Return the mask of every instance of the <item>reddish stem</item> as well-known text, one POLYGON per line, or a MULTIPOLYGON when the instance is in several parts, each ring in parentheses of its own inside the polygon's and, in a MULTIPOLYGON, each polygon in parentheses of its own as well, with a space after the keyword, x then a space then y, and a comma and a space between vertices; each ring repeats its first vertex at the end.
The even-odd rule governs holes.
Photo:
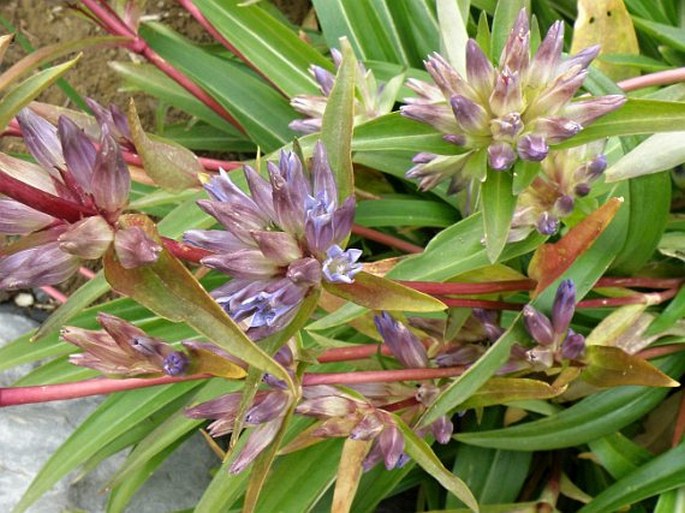
POLYGON ((460 367, 440 368, 427 368, 387 370, 362 371, 342 373, 316 373, 304 374, 302 382, 303 386, 309 386, 329 384, 331 385, 338 384, 343 385, 348 384, 371 383, 406 381, 417 381, 458 376, 464 373, 467 367, 461 366, 460 367))
POLYGON ((51 286, 42 286, 41 289, 44 292, 50 297, 58 302, 62 304, 68 300, 68 297, 58 290, 51 286))
POLYGON ((114 12, 102 5, 96 0, 80 0, 88 8, 106 30, 114 35, 132 38, 126 45, 129 50, 142 56, 181 86, 244 134, 244 129, 232 115, 211 96, 183 73, 169 63, 148 46, 147 42, 132 31, 114 12))
POLYGON ((617 85, 627 92, 651 86, 665 85, 685 81, 685 67, 674 69, 661 71, 638 77, 631 78, 618 82, 617 85))
POLYGON ((400 250, 409 253, 421 253, 425 250, 423 248, 398 238, 373 229, 354 224, 351 231, 355 234, 360 236, 400 250))
POLYGON ((236 47, 232 44, 211 24, 197 7, 191 0, 177 0, 182 5, 211 36, 244 63, 282 94, 287 97, 283 90, 274 82, 261 70, 256 66, 236 47))
MULTIPOLYGON (((226 161, 201 157, 197 157, 200 164, 208 171, 217 171, 221 169, 229 171, 242 167, 243 163, 239 161, 226 161)), ((124 159, 127 164, 136 166, 143 167, 143 163, 140 156, 132 152, 122 148, 122 154, 124 159)))
POLYGON ((662 345, 654 347, 651 347, 644 349, 637 354, 637 356, 643 359, 652 359, 673 354, 680 352, 685 351, 685 344, 669 344, 667 345, 662 345))
POLYGON ((185 381, 206 379, 212 376, 204 374, 197 374, 188 376, 178 377, 165 376, 157 378, 140 378, 118 379, 98 378, 77 382, 40 386, 0 388, 0 407, 79 398, 167 384, 185 381))
POLYGON ((685 282, 685 278, 661 278, 639 277, 602 277, 596 283, 596 287, 633 287, 644 288, 669 289, 680 286, 685 282))
POLYGON ((3 194, 21 203, 29 206, 44 213, 69 222, 76 222, 84 217, 98 214, 95 211, 73 202, 51 194, 30 185, 15 178, 4 172, 0 169, 0 194, 3 194))
POLYGON ((659 304, 675 296, 680 288, 672 288, 665 291, 631 295, 622 297, 590 299, 581 301, 575 306, 578 308, 601 308, 626 305, 635 304, 643 304, 654 305, 659 304))
POLYGON ((428 294, 440 295, 451 294, 482 294, 512 291, 526 291, 535 289, 536 281, 529 279, 513 280, 486 282, 481 283, 461 282, 451 282, 443 283, 420 281, 399 281, 399 283, 418 291, 428 294))
POLYGON ((208 250, 185 244, 162 236, 162 242, 165 248, 176 257, 183 260, 196 263, 200 263, 202 258, 214 254, 208 250))
POLYGON ((526 305, 519 303, 511 303, 503 301, 498 301, 482 300, 462 298, 451 298, 439 296, 435 296, 449 307, 454 307, 477 308, 491 310, 508 310, 517 311, 522 309, 526 305))
POLYGON ((91 270, 85 267, 80 267, 79 269, 79 273, 83 276, 88 279, 91 279, 95 277, 95 273, 91 270))

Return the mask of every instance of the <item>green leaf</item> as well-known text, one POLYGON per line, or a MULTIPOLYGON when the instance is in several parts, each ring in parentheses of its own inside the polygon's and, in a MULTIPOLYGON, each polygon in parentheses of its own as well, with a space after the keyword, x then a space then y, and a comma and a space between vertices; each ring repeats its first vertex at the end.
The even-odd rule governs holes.
MULTIPOLYGON (((482 432, 457 434, 456 438, 462 442, 478 446, 526 451, 547 450, 576 446, 615 432, 640 418, 662 401, 668 392, 667 388, 658 388, 629 386, 598 392, 586 398, 558 413, 545 418, 507 428, 482 432)), ((673 355, 661 360, 660 369, 670 376, 678 376, 685 371, 685 357, 681 355, 673 355)))
POLYGON ((323 282, 326 290, 331 293, 361 306, 375 310, 405 311, 414 312, 431 312, 445 310, 446 306, 439 300, 393 281, 365 272, 361 272, 355 275, 354 282, 350 284, 323 282))
POLYGON ((499 1, 496 5, 492 27, 491 44, 489 55, 493 61, 498 61, 518 15, 522 8, 526 8, 529 15, 530 13, 530 0, 509 0, 507 1, 499 1))
POLYGON ((685 316, 685 287, 681 287, 675 297, 670 302, 666 308, 657 316, 656 316, 643 335, 645 337, 652 336, 664 332, 672 327, 681 319, 685 316))
POLYGON ((564 148, 584 144, 594 140, 615 136, 647 134, 658 132, 672 132, 683 126, 685 122, 685 103, 654 100, 629 98, 622 107, 598 119, 571 139, 554 148, 564 148))
POLYGON ((675 27, 663 23, 659 23, 634 16, 632 18, 636 28, 663 43, 672 47, 672 48, 681 52, 685 52, 685 29, 679 27, 675 27))
POLYGON ((481 408, 494 405, 508 403, 514 401, 537 399, 547 399, 555 397, 563 392, 563 389, 556 388, 545 382, 537 380, 524 378, 510 378, 492 377, 474 393, 460 405, 460 409, 481 408))
POLYGON ((243 6, 239 0, 195 0, 195 4, 210 21, 214 27, 236 50, 236 55, 253 67, 271 83, 287 96, 291 97, 297 94, 319 94, 317 84, 308 72, 310 64, 332 69, 331 62, 326 59, 309 44, 304 41, 292 30, 259 6, 243 6))
POLYGON ((102 271, 99 271, 95 276, 80 287, 74 292, 70 294, 66 302, 59 306, 41 326, 31 340, 34 342, 42 341, 47 335, 53 334, 74 317, 82 311, 89 305, 102 296, 107 293, 110 289, 109 285, 105 279, 102 271))
POLYGON ((609 511, 615 511, 644 499, 685 485, 685 444, 681 444, 646 463, 617 481, 594 498, 592 502, 580 509, 578 513, 603 513, 609 511))
POLYGON ((628 354, 619 348, 597 345, 591 345, 586 348, 585 356, 587 363, 581 374, 581 378, 592 385, 600 387, 607 387, 627 385, 637 385, 657 387, 676 387, 680 384, 666 375, 646 361, 636 356, 628 354))
MULTIPOLYGON (((507 503, 516 500, 526 479, 532 460, 532 453, 528 452, 510 451, 477 447, 464 444, 458 444, 453 473, 465 481, 477 499, 482 511, 487 511, 483 506, 487 504, 507 503)), ((486 409, 483 418, 476 420, 476 415, 465 416, 461 423, 461 431, 481 431, 501 426, 501 414, 500 409, 486 409)), ((452 496, 447 496, 445 504, 448 509, 465 506, 452 496)))
MULTIPOLYGON (((110 250, 104 257, 105 276, 114 289, 131 297, 154 312, 174 322, 185 322, 199 333, 205 336, 231 354, 260 369, 273 374, 292 386, 292 381, 288 373, 253 342, 244 333, 202 287, 191 273, 177 260, 164 249, 160 254, 156 263, 131 269, 124 269, 115 258, 114 252, 110 250)), ((141 226, 151 238, 157 238, 154 226, 149 219, 139 215, 129 215, 118 218, 121 227, 141 226)), ((239 378, 245 375, 244 370, 236 365, 234 377, 239 378)))
POLYGON ((198 175, 204 172, 204 168, 193 153, 180 145, 166 141, 161 138, 148 136, 142 127, 133 99, 129 103, 128 118, 132 138, 137 152, 142 160, 145 171, 156 184, 168 191, 178 193, 192 187, 200 186, 198 175))
POLYGON ((516 203, 516 196, 512 193, 513 182, 512 173, 488 170, 487 180, 481 186, 481 191, 485 241, 487 256, 491 263, 495 263, 506 244, 516 203))
POLYGON ((464 2, 459 0, 436 0, 436 6, 441 38, 441 53, 456 70, 462 76, 466 77, 466 54, 465 49, 469 37, 465 27, 468 20, 468 2, 464 2))
POLYGON ((383 24, 383 13, 376 7, 375 2, 365 1, 351 2, 343 0, 313 0, 313 4, 327 44, 329 48, 337 47, 340 38, 347 37, 355 52, 362 61, 371 60, 387 61, 404 64, 410 64, 403 52, 402 48, 398 47, 393 39, 393 34, 383 24))
POLYGON ((358 65, 352 49, 346 40, 341 40, 342 62, 339 69, 323 115, 321 137, 327 151, 329 163, 334 175, 338 190, 338 199, 340 204, 354 192, 354 179, 351 152, 351 141, 353 128, 355 84, 358 65))
POLYGON ((472 493, 464 482, 446 469, 427 443, 421 438, 397 416, 393 415, 394 420, 397 426, 401 431, 404 438, 406 453, 420 466, 443 486, 448 491, 460 500, 475 512, 479 511, 478 504, 472 493))
POLYGON ((409 199, 379 199, 375 200, 361 201, 357 204, 355 215, 355 222, 360 225, 370 227, 414 226, 419 227, 448 227, 457 222, 457 210, 441 202, 409 199))
POLYGON ((53 84, 71 68, 75 65, 79 57, 61 64, 51 67, 39 72, 23 81, 3 97, 0 101, 0 129, 4 129, 15 115, 43 91, 53 84))
POLYGON ((652 459, 653 455, 646 449, 638 445, 620 433, 615 433, 587 442, 593 454, 599 461, 604 468, 617 480, 635 470, 652 459))
POLYGON ((668 172, 630 179, 629 184, 629 197, 627 206, 629 210, 629 220, 628 229, 623 247, 612 263, 611 269, 615 273, 626 275, 634 274, 645 266, 656 250, 667 223, 671 200, 671 178, 668 172))
POLYGON ((74 432, 50 458, 32 482, 20 501, 13 509, 13 513, 25 512, 31 504, 47 491, 64 476, 97 452, 101 447, 130 429, 137 424, 144 421, 153 413, 199 385, 197 382, 186 382, 167 386, 136 390, 113 395, 103 402, 74 432))
POLYGON ((685 132, 668 132, 656 134, 648 138, 622 157, 605 172, 606 181, 610 183, 621 180, 656 173, 673 168, 685 161, 685 132))
POLYGON ((155 51, 174 65, 178 67, 204 88, 225 108, 231 113, 253 141, 267 152, 273 151, 292 139, 295 134, 287 126, 296 116, 286 99, 276 91, 238 63, 223 59, 196 46, 164 26, 154 23, 148 23, 141 26, 140 33, 155 51))

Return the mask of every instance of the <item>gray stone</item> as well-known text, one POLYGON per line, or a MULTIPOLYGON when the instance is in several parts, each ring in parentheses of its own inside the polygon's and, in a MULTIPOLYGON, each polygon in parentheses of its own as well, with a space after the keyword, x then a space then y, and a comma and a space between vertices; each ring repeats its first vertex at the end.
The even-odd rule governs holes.
MULTIPOLYGON (((44 464, 77 427, 101 402, 102 398, 88 398, 78 400, 0 408, 0 512, 10 512, 44 464)), ((127 511, 131 513, 165 513, 193 507, 210 481, 210 469, 219 463, 200 436, 193 436, 179 448, 141 488, 135 496, 127 511)), ((100 464, 94 471, 82 476, 75 472, 58 483, 29 509, 28 513, 73 513, 81 511, 96 513, 105 512, 106 496, 101 491, 125 459, 126 450, 100 464)), ((35 323, 15 313, 0 310, 0 346, 35 327, 35 323)), ((7 386, 34 368, 35 364, 26 364, 0 374, 0 386, 7 386)))

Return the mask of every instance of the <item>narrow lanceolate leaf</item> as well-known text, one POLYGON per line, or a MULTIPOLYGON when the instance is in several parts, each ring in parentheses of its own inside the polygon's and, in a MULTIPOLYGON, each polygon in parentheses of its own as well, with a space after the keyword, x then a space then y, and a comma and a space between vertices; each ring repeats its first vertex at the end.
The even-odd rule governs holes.
POLYGON ((622 107, 600 118, 587 128, 583 129, 580 133, 556 147, 569 147, 587 143, 594 140, 615 136, 650 134, 657 132, 669 132, 676 131, 681 128, 685 122, 685 103, 643 99, 635 99, 629 98, 622 107))
POLYGON ((523 7, 527 8, 527 12, 530 13, 530 0, 511 0, 498 2, 495 10, 492 28, 490 54, 491 60, 498 61, 519 12, 523 7))
MULTIPOLYGON (((131 269, 124 269, 117 260, 113 251, 109 250, 104 259, 105 269, 105 276, 114 289, 134 299, 159 315, 175 322, 184 322, 233 355, 262 370, 273 374, 291 385, 291 378, 285 370, 247 337, 225 312, 207 293, 188 270, 164 249, 155 263, 131 269)), ((122 227, 141 226, 148 236, 158 240, 153 223, 146 216, 136 215, 121 216, 119 222, 122 227)), ((242 378, 246 372, 236 365, 234 378, 242 378)))
POLYGON ((169 191, 178 193, 192 187, 200 186, 198 175, 205 171, 196 156, 189 150, 175 143, 148 136, 143 129, 133 99, 129 105, 128 117, 131 133, 136 150, 142 160, 146 172, 156 184, 169 191))
POLYGON ((466 54, 465 50, 468 39, 468 34, 466 30, 466 23, 467 19, 464 19, 464 14, 468 17, 468 2, 453 0, 437 0, 436 6, 441 38, 441 54, 446 57, 448 61, 462 76, 466 76, 466 54), (464 4, 466 7, 465 11, 461 8, 464 4))
POLYGON ((336 480, 331 513, 347 513, 351 511, 351 507, 357 490, 362 473, 362 464, 371 446, 372 441, 360 440, 355 440, 347 438, 344 443, 336 480))
POLYGON ((351 144, 353 128, 355 83, 358 66, 354 53, 347 39, 341 39, 342 62, 336 76, 335 83, 331 91, 327 105, 323 116, 321 137, 328 153, 329 164, 335 176, 338 189, 340 203, 354 192, 354 181, 351 151, 351 144))
POLYGON ((629 193, 626 197, 627 203, 626 207, 629 213, 629 222, 623 247, 614 260, 611 267, 614 273, 628 275, 637 273, 649 260, 655 252, 665 228, 669 217, 671 200, 671 177, 669 173, 664 172, 659 174, 637 177, 629 180, 629 193))
POLYGON ((545 244, 539 247, 532 259, 529 266, 529 276, 537 281, 537 285, 533 295, 535 296, 545 289, 565 272, 576 260, 582 254, 591 246, 612 220, 622 203, 622 198, 610 198, 605 204, 587 217, 580 223, 574 227, 563 237, 558 242, 545 244))
MULTIPOLYGON (((532 451, 556 449, 576 446, 618 431, 641 417, 661 402, 668 392, 668 388, 642 387, 619 387, 594 394, 558 413, 545 418, 507 428, 480 432, 457 434, 456 438, 462 442, 479 446, 516 450, 532 451)), ((659 368, 670 376, 680 376, 685 369, 685 355, 677 354, 661 360, 659 368)))
POLYGON ((605 172, 605 178, 608 183, 667 170, 685 162, 685 131, 655 133, 622 157, 605 172))
POLYGON ((312 46, 299 37, 295 31, 274 17, 259 5, 246 6, 239 0, 195 0, 195 4, 205 15, 215 28, 235 49, 241 58, 258 70, 270 82, 287 96, 291 97, 298 94, 319 94, 316 83, 308 72, 309 65, 316 65, 329 69, 332 63, 325 58, 312 46))
POLYGON ((446 489, 460 500, 475 512, 479 511, 478 503, 466 484, 463 481, 446 469, 440 460, 435 454, 427 443, 421 438, 397 416, 394 416, 395 423, 401 431, 404 438, 406 453, 420 466, 435 479, 446 489))
POLYGON ((592 385, 602 387, 609 387, 629 385, 635 385, 659 387, 676 387, 680 384, 668 376, 645 360, 625 352, 619 348, 596 345, 586 347, 586 355, 587 365, 581 373, 581 378, 592 385))
POLYGON ((685 485, 685 444, 681 444, 646 463, 616 482, 594 498, 592 502, 582 508, 578 513, 601 513, 609 511, 619 511, 625 507, 647 498, 667 491, 685 485))
POLYGON ((100 271, 77 290, 70 295, 66 302, 59 306, 41 326, 31 340, 33 342, 41 341, 48 335, 57 331, 76 315, 80 313, 88 306, 100 297, 107 293, 111 288, 105 279, 104 274, 100 271))
POLYGON ((634 442, 621 433, 614 433, 607 436, 589 442, 589 446, 594 456, 599 462, 611 475, 614 479, 618 479, 630 473, 653 458, 653 456, 648 450, 634 442))
POLYGON ((495 377, 489 379, 478 391, 460 405, 460 409, 479 408, 499 404, 503 404, 514 401, 536 399, 548 399, 563 393, 565 387, 561 388, 557 388, 545 382, 537 380, 522 378, 503 378, 495 377))
POLYGON ((375 310, 422 312, 440 311, 446 309, 445 305, 439 300, 390 280, 369 273, 361 272, 356 275, 353 283, 349 284, 323 282, 327 291, 363 307, 375 310))
POLYGON ((12 118, 24 107, 44 90, 53 84, 71 68, 78 60, 80 56, 74 59, 59 65, 53 66, 35 74, 22 82, 10 92, 4 96, 0 102, 0 129, 4 129, 12 118))
POLYGON ((481 186, 484 234, 488 259, 493 263, 495 262, 503 250, 507 240, 516 203, 516 198, 512 193, 513 182, 511 173, 489 170, 487 179, 481 186))

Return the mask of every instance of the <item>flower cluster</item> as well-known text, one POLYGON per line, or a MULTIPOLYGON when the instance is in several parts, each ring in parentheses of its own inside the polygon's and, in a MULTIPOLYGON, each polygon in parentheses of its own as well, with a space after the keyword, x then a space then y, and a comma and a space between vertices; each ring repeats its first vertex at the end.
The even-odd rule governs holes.
MULTIPOLYGON (((367 69, 362 63, 358 63, 358 67, 355 84, 354 115, 354 124, 359 124, 391 112, 401 85, 401 76, 394 77, 388 83, 378 84, 372 71, 367 69)), ((312 65, 309 70, 319 86, 321 96, 307 95, 298 95, 291 99, 291 106, 297 111, 305 115, 306 119, 299 119, 290 123, 289 127, 293 130, 304 134, 308 134, 320 131, 322 126, 322 119, 335 79, 334 74, 320 66, 312 65)), ((340 67, 342 60, 342 54, 336 49, 332 49, 331 54, 336 68, 340 67)))
POLYGON ((573 211, 577 199, 587 196, 590 192, 592 183, 601 176, 607 165, 606 158, 602 153, 604 140, 562 151, 553 151, 541 162, 541 172, 527 189, 523 191, 518 199, 509 237, 510 242, 522 240, 534 229, 544 235, 554 235, 560 227, 560 220, 570 215, 573 211))
POLYGON ((418 94, 418 98, 408 99, 401 112, 404 116, 429 124, 445 134, 443 139, 467 149, 465 154, 434 161, 436 156, 422 154, 406 176, 420 179, 421 188, 430 188, 442 179, 451 178, 455 189, 470 159, 479 151, 485 151, 490 169, 501 171, 511 168, 518 158, 529 161, 541 161, 547 156, 550 146, 570 138, 599 117, 621 106, 626 99, 621 94, 571 101, 587 75, 587 68, 600 50, 596 45, 562 60, 563 38, 563 22, 558 21, 553 24, 534 56, 530 56, 530 32, 527 14, 523 9, 519 14, 501 55, 498 68, 494 67, 475 40, 469 40, 466 49, 466 79, 462 76, 439 54, 432 54, 424 64, 438 87, 418 80, 411 80, 408 85, 418 94))
MULTIPOLYGON (((0 153, 0 180, 14 183, 13 191, 32 190, 32 195, 15 194, 21 201, 6 197, 0 197, 0 208, 4 216, 0 223, 0 233, 24 236, 18 241, 0 251, 0 290, 55 284, 64 281, 78 269, 81 259, 96 259, 101 257, 113 241, 119 254, 133 265, 139 260, 125 230, 115 234, 116 220, 128 201, 130 186, 130 175, 118 145, 111 132, 116 124, 110 111, 98 106, 101 123, 97 142, 91 140, 79 126, 67 117, 61 116, 56 127, 27 107, 16 116, 27 147, 38 164, 27 162, 0 153)), ((146 247, 153 249, 154 243, 147 241, 146 247)))
POLYGON ((311 169, 311 180, 307 177, 301 161, 293 152, 282 151, 278 165, 268 162, 269 182, 247 165, 244 170, 251 196, 240 190, 224 172, 204 185, 212 200, 200 200, 199 206, 223 225, 226 230, 191 230, 185 234, 184 241, 215 253, 202 259, 202 264, 233 276, 233 280, 213 291, 212 295, 234 320, 245 323, 248 335, 257 340, 281 329, 293 318, 300 303, 311 289, 320 285, 321 281, 351 283, 355 274, 361 270, 361 264, 356 263, 362 252, 356 249, 343 250, 341 246, 349 236, 354 214, 355 199, 351 195, 339 205, 337 188, 322 143, 315 146, 311 169))
POLYGON ((553 305, 551 319, 529 305, 525 306, 523 312, 524 325, 531 336, 538 345, 526 352, 527 360, 536 368, 546 369, 565 360, 577 360, 583 356, 585 349, 585 338, 571 329, 570 324, 575 311, 576 290, 572 280, 563 280, 558 288, 553 305))
POLYGON ((127 377, 166 374, 174 377, 185 374, 189 366, 188 356, 162 340, 148 336, 145 332, 124 320, 112 315, 100 313, 97 319, 105 331, 96 331, 67 326, 61 332, 61 336, 64 340, 81 348, 84 352, 70 356, 70 362, 76 365, 91 368, 111 376, 127 377))

